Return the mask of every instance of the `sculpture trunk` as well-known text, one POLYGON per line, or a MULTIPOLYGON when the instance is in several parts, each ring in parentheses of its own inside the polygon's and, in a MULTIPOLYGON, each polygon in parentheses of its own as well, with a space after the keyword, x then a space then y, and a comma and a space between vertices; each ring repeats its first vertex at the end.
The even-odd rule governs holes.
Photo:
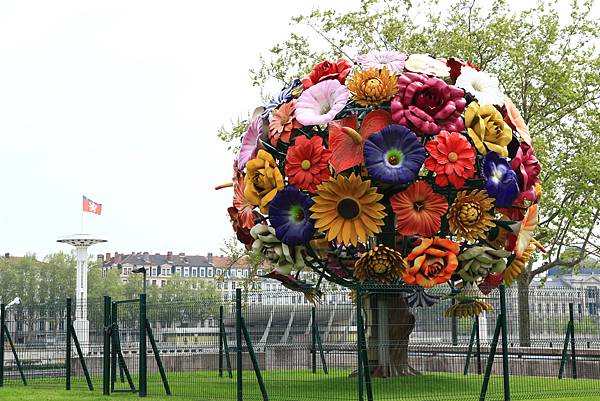
POLYGON ((420 373, 409 365, 408 354, 409 338, 415 326, 415 317, 410 311, 405 299, 400 293, 391 293, 389 294, 371 294, 365 303, 369 365, 372 376, 377 377, 412 376, 420 373))
MULTIPOLYGON (((420 374, 409 365, 408 354, 409 337, 415 326, 415 317, 410 311, 409 307, 402 293, 397 292, 375 293, 369 295, 367 302, 365 302, 368 352, 371 375, 375 377, 386 377, 415 375, 420 374)), ((387 215, 384 220, 383 232, 377 237, 379 243, 391 248, 396 248, 395 227, 394 214, 390 204, 386 202, 386 211, 387 215)))

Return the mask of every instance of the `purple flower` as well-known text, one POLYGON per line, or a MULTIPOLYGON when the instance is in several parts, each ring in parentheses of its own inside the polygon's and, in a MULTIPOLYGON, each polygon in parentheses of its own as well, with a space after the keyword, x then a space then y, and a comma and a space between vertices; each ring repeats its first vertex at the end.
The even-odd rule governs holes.
POLYGON ((405 184, 415 180, 422 165, 426 157, 426 153, 424 148, 414 132, 404 126, 398 125, 389 125, 377 133, 372 134, 365 142, 364 149, 364 155, 365 165, 371 177, 375 180, 381 183, 394 185, 405 184))
POLYGON ((267 118, 272 110, 286 103, 299 96, 303 89, 302 83, 299 79, 295 79, 293 82, 284 87, 278 95, 274 97, 265 105, 265 109, 261 115, 262 118, 267 118))
POLYGON ((309 242, 312 238, 315 231, 314 223, 314 219, 310 218, 310 208, 315 202, 306 194, 292 186, 287 186, 283 190, 278 192, 274 199, 269 203, 269 220, 276 233, 276 237, 283 243, 289 245, 300 245, 309 242))
POLYGON ((305 90, 297 101, 295 115, 298 122, 305 126, 326 124, 334 120, 335 116, 344 108, 349 98, 349 92, 347 88, 338 81, 333 80, 325 80, 318 83, 305 90))
POLYGON ((511 206, 519 193, 519 187, 516 174, 511 168, 506 159, 500 157, 497 153, 490 151, 486 155, 482 165, 481 173, 486 180, 485 188, 489 195, 495 199, 495 205, 498 207, 507 207, 511 206))
POLYGON ((241 147, 237 158, 238 162, 238 169, 242 170, 245 166, 248 161, 254 157, 258 143, 259 138, 263 131, 263 120, 261 116, 258 116, 251 121, 247 130, 243 137, 241 147))
POLYGON ((398 74, 402 73, 406 59, 409 58, 407 54, 402 53, 395 51, 372 51, 366 54, 357 57, 355 61, 365 69, 374 68, 381 69, 385 67, 391 72, 398 74))

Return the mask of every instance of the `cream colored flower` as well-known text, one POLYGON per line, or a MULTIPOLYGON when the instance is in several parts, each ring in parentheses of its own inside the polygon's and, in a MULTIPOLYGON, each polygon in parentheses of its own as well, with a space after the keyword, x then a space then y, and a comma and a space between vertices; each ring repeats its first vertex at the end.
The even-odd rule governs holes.
POLYGON ((433 58, 428 55, 424 54, 412 54, 406 61, 404 67, 406 70, 419 73, 422 73, 439 77, 446 77, 450 75, 450 70, 446 63, 442 61, 433 58))

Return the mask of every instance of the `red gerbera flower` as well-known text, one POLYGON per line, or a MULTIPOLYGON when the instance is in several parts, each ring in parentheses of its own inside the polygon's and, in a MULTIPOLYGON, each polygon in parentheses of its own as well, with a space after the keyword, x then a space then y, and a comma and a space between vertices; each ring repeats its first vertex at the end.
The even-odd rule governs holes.
POLYGON ((436 173, 435 183, 440 186, 446 186, 450 183, 456 188, 460 188, 464 185, 465 179, 474 177, 475 171, 475 151, 466 138, 466 137, 456 132, 441 131, 439 135, 434 139, 428 142, 425 147, 430 156, 426 159, 424 164, 427 169, 436 173))
POLYGON ((304 136, 297 137, 293 146, 288 149, 285 167, 285 172, 288 177, 289 183, 301 189, 314 193, 318 184, 329 178, 331 174, 328 166, 328 162, 331 156, 331 151, 323 147, 323 142, 321 137, 315 135, 310 139, 304 136))
POLYGON ((394 194, 390 199, 391 206, 397 218, 396 230, 403 236, 421 235, 427 237, 431 237, 439 231, 441 223, 441 217, 447 212, 448 204, 444 196, 434 192, 430 186, 424 181, 417 181, 404 191, 394 194))

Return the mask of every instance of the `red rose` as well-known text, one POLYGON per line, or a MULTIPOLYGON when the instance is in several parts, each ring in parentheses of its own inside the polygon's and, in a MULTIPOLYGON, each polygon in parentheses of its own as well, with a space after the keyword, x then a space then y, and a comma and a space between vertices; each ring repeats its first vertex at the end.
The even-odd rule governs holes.
POLYGON ((398 78, 398 93, 391 103, 391 110, 393 122, 412 129, 417 135, 435 135, 444 130, 452 132, 461 132, 464 128, 464 122, 461 115, 465 108, 466 104, 463 90, 448 84, 438 78, 416 73, 406 73, 398 78))
POLYGON ((461 73, 461 69, 464 65, 475 69, 480 72, 480 68, 474 65, 469 61, 466 62, 460 59, 456 58, 449 58, 446 63, 450 70, 450 75, 451 79, 455 82, 457 78, 461 73))
POLYGON ((340 83, 344 84, 346 78, 350 72, 352 66, 350 62, 342 58, 333 63, 326 61, 317 64, 309 74, 301 80, 304 88, 307 89, 317 83, 329 79, 337 79, 340 83))

